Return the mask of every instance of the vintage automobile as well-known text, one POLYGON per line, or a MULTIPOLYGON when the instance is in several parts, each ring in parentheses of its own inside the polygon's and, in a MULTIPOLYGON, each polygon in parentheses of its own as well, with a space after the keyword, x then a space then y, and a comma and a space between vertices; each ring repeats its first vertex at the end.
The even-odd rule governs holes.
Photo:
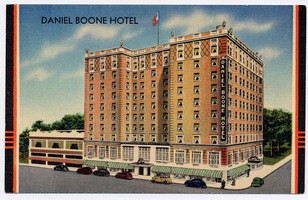
POLYGON ((57 164, 54 168, 55 171, 66 171, 64 172, 69 171, 69 169, 66 165, 60 164, 58 166, 57 164))
POLYGON ((93 173, 93 175, 100 176, 110 176, 110 172, 106 169, 97 169, 99 170, 95 170, 93 173))
POLYGON ((172 179, 168 176, 156 176, 152 177, 151 183, 152 182, 153 183, 159 183, 170 184, 172 183, 172 179))
POLYGON ((120 172, 115 175, 115 178, 118 178, 130 180, 134 178, 133 177, 131 173, 127 171, 123 171, 125 172, 120 172))
POLYGON ((255 177, 252 182, 251 185, 253 187, 259 187, 263 185, 264 184, 264 180, 263 179, 259 177, 255 177))
POLYGON ((83 168, 79 168, 77 171, 78 174, 83 174, 87 175, 92 174, 92 169, 89 167, 81 167, 83 168))
POLYGON ((205 182, 201 179, 191 179, 193 180, 188 180, 183 184, 187 187, 192 187, 203 188, 207 188, 207 186, 205 182))

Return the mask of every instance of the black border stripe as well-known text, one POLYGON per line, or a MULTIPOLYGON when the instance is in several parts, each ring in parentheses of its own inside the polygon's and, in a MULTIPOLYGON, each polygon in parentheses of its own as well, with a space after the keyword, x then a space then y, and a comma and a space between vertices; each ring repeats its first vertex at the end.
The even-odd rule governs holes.
MULTIPOLYGON (((299 37, 298 52, 299 65, 298 68, 298 104, 298 131, 302 131, 305 132, 305 98, 306 70, 306 7, 304 6, 299 6, 299 25, 298 23, 299 28, 299 32, 297 33, 299 37)), ((304 193, 305 173, 305 141, 300 140, 299 138, 298 161, 298 193, 304 193)))
MULTIPOLYGON (((6 10, 6 88, 5 117, 6 115, 5 124, 5 130, 10 131, 14 130, 14 114, 13 110, 14 102, 14 64, 14 5, 7 5, 6 10)), ((13 157, 14 149, 6 149, 5 152, 5 192, 9 193, 13 193, 13 167, 14 160, 13 162, 14 155, 13 157)), ((10 146, 10 144, 6 143, 5 146, 10 146)))

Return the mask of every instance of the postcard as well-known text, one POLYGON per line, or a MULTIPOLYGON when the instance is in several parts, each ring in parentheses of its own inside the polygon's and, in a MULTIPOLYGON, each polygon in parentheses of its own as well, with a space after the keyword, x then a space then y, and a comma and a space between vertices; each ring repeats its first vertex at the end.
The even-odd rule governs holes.
POLYGON ((5 167, 5 192, 10 193, 58 193, 145 194, 304 194, 305 170, 305 112, 306 6, 293 5, 248 5, 96 5, 16 4, 6 6, 6 92, 5 167))

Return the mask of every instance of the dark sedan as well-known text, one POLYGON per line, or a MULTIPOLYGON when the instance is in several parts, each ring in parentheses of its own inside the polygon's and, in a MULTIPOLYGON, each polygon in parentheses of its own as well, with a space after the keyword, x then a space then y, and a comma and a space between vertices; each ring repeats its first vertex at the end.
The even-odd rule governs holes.
POLYGON ((133 179, 133 177, 131 173, 126 171, 122 172, 120 172, 115 175, 115 178, 128 179, 129 180, 133 179))
POLYGON ((69 169, 66 165, 60 164, 61 165, 56 165, 54 168, 55 171, 69 171, 69 169))
POLYGON ((93 175, 100 176, 110 176, 110 172, 106 169, 99 169, 95 171, 94 170, 93 175))
POLYGON ((203 180, 199 179, 191 179, 193 180, 188 180, 183 184, 187 187, 192 187, 203 188, 207 188, 207 186, 205 182, 203 180))
POLYGON ((77 170, 78 175, 79 174, 83 174, 87 175, 92 174, 92 169, 89 167, 83 167, 77 170))

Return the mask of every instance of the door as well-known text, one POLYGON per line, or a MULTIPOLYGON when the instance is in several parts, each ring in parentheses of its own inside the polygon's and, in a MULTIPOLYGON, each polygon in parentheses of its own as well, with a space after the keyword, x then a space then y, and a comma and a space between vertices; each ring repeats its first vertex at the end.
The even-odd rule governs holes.
POLYGON ((139 175, 144 175, 144 167, 139 167, 139 175))

